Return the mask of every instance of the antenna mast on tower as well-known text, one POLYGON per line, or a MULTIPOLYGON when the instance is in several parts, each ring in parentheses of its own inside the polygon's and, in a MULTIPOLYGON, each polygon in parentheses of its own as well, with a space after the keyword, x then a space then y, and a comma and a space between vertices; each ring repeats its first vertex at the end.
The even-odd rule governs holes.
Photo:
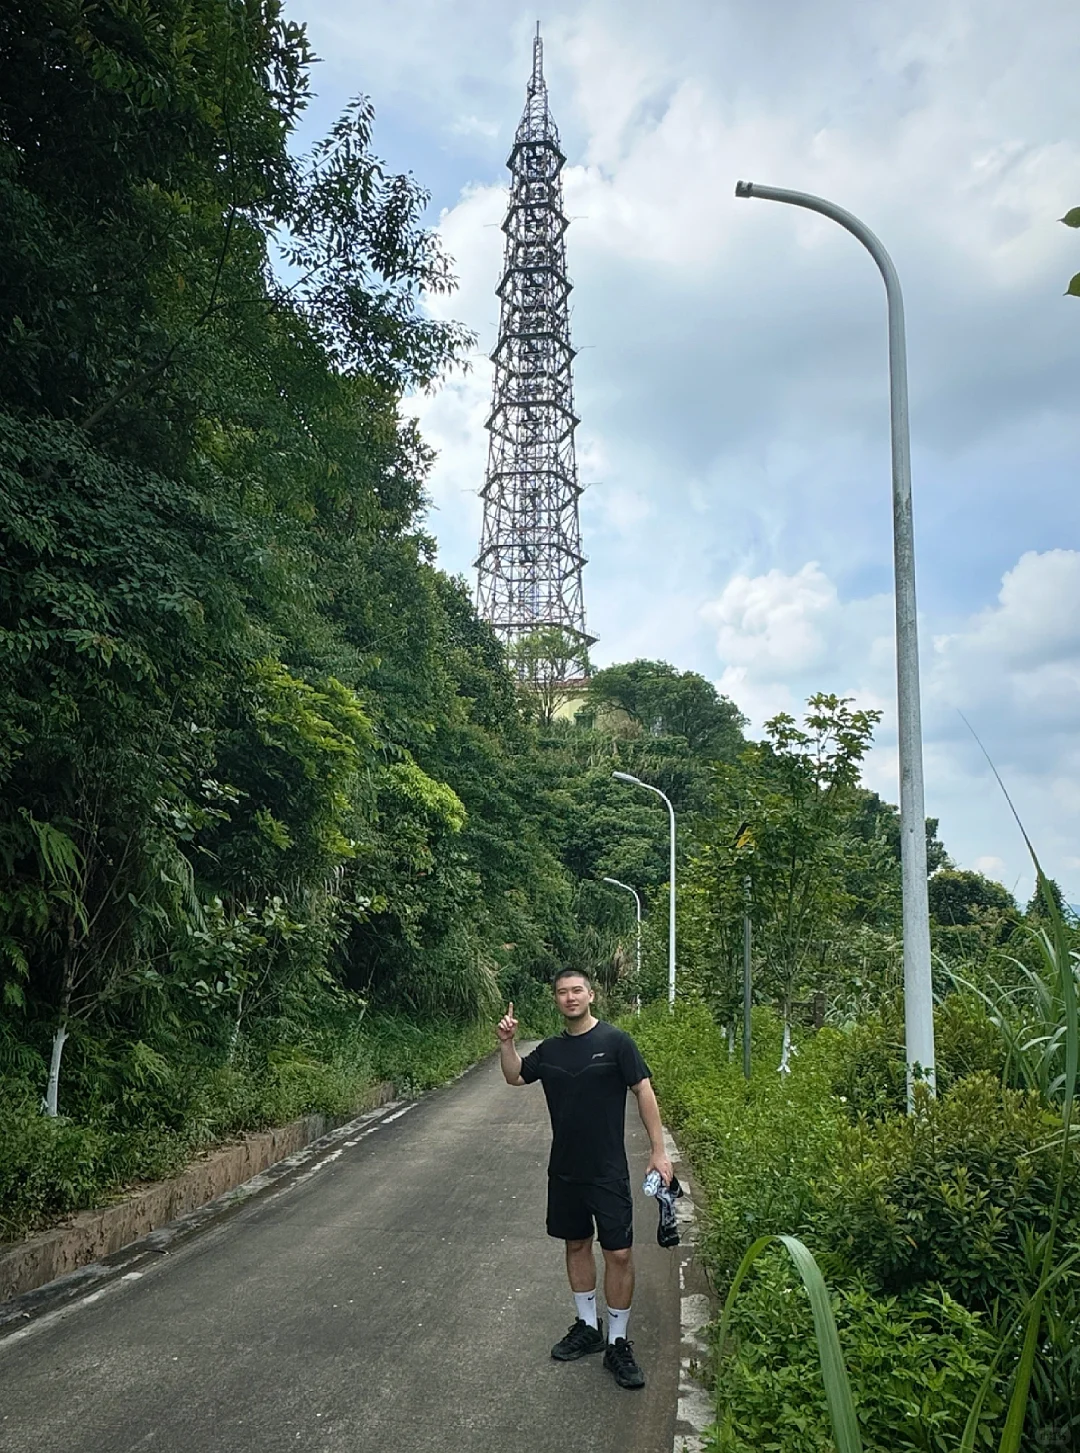
POLYGON ((504 269, 497 291, 501 303, 498 341, 491 358, 495 366, 492 409, 486 424, 490 437, 478 571, 477 610, 512 651, 518 639, 549 626, 560 629, 581 664, 593 639, 586 631, 583 597, 579 501, 574 434, 578 422, 573 407, 568 300, 572 285, 567 278, 561 172, 565 159, 549 109, 538 23, 526 104, 507 164, 511 174, 509 206, 502 228, 506 238, 504 269))

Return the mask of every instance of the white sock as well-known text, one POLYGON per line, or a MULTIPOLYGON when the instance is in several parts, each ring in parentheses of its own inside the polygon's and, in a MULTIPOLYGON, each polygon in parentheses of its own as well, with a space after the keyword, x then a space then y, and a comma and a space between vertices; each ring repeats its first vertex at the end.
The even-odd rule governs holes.
POLYGON ((630 1307, 620 1310, 609 1307, 607 1308, 608 1326, 608 1332, 607 1339, 609 1344, 626 1337, 628 1320, 630 1315, 630 1307))
POLYGON ((598 1325, 596 1303, 596 1289, 586 1292, 573 1292, 578 1317, 595 1329, 598 1325))

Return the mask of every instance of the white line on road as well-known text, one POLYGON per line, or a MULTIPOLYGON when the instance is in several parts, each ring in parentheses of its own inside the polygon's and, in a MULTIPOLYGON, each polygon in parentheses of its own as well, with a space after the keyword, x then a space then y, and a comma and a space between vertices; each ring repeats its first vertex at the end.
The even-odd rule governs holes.
MULTIPOLYGON (((399 1118, 415 1107, 418 1102, 414 1101, 388 1114, 384 1113, 372 1124, 355 1136, 342 1142, 337 1148, 322 1155, 306 1170, 290 1179, 274 1193, 266 1198, 268 1203, 288 1194, 311 1179, 339 1159, 346 1150, 352 1148, 387 1124, 399 1118)), ((296 1153, 298 1157, 303 1157, 304 1151, 296 1153)))
POLYGON ((384 1125, 398 1119, 413 1109, 418 1102, 414 1102, 391 1114, 386 1116, 380 1123, 384 1125))

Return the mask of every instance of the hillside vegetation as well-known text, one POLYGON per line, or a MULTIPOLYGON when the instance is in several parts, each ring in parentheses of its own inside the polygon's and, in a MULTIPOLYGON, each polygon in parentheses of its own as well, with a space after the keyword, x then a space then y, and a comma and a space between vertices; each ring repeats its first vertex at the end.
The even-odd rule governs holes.
POLYGON ((496 638, 475 616, 464 584, 439 571, 423 522, 430 453, 399 405, 406 392, 435 386, 471 342, 461 328, 432 321, 423 301, 452 287, 451 266, 422 220, 427 198, 413 178, 389 173, 372 149, 373 107, 360 97, 307 157, 292 147, 314 64, 303 33, 273 0, 115 0, 102 7, 38 0, 6 7, 0 25, 5 84, 0 106, 0 861, 0 1237, 12 1237, 140 1178, 165 1174, 213 1139, 313 1109, 345 1114, 372 1079, 431 1084, 488 1048, 487 1023, 504 996, 542 1024, 551 969, 572 962, 612 975, 626 907, 597 877, 614 872, 647 890, 667 877, 662 818, 609 780, 613 763, 657 777, 687 811, 705 801, 703 748, 732 757, 741 744, 739 713, 699 678, 640 662, 650 714, 634 699, 605 732, 545 722, 519 693, 496 638))
MULTIPOLYGON (((1080 1446, 1080 1158, 1068 1131, 1076 1075, 1075 926, 1049 882, 1023 912, 1003 886, 955 867, 927 821, 941 1094, 905 1111, 898 813, 860 781, 878 714, 824 693, 748 742, 739 709, 699 676, 653 660, 611 665, 568 694, 544 638, 523 643, 520 658, 559 691, 523 688, 461 582, 440 571, 424 523, 429 451, 401 404, 461 365, 472 340, 424 307, 454 282, 415 179, 390 173, 373 150, 373 106, 360 97, 306 157, 294 149, 315 58, 276 0, 14 0, 0 17, 0 737, 0 1240, 10 1240, 179 1165, 215 1140, 314 1110, 346 1116, 379 1078, 409 1092, 440 1081, 489 1050, 499 1004, 512 998, 527 1030, 549 1027, 553 969, 578 966, 594 976, 607 1014, 644 1006, 633 1022, 707 1197, 705 1254, 722 1291, 756 1236, 801 1235, 825 1269, 867 1449, 954 1453, 982 1386, 972 1448, 994 1447, 1012 1386, 1024 1393, 1012 1448, 1080 1446), (611 777, 618 769, 667 792, 679 819, 678 1011, 667 1014, 667 813, 653 795, 611 777), (753 1076, 743 1081, 739 1048, 744 918, 753 928, 753 1076), (643 965, 635 969, 633 902, 604 877, 632 885, 646 900, 643 965)), ((717 1448, 812 1453, 833 1447, 803 1295, 787 1262, 763 1257, 739 1296, 728 1342, 716 1349, 717 1448)))

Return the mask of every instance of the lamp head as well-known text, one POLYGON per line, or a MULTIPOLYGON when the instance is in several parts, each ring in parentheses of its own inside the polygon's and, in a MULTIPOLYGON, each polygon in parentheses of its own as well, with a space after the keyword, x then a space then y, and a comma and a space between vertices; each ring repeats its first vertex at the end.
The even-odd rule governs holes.
POLYGON ((612 775, 614 779, 638 785, 641 785, 639 779, 627 773, 619 771, 613 771, 612 775))

